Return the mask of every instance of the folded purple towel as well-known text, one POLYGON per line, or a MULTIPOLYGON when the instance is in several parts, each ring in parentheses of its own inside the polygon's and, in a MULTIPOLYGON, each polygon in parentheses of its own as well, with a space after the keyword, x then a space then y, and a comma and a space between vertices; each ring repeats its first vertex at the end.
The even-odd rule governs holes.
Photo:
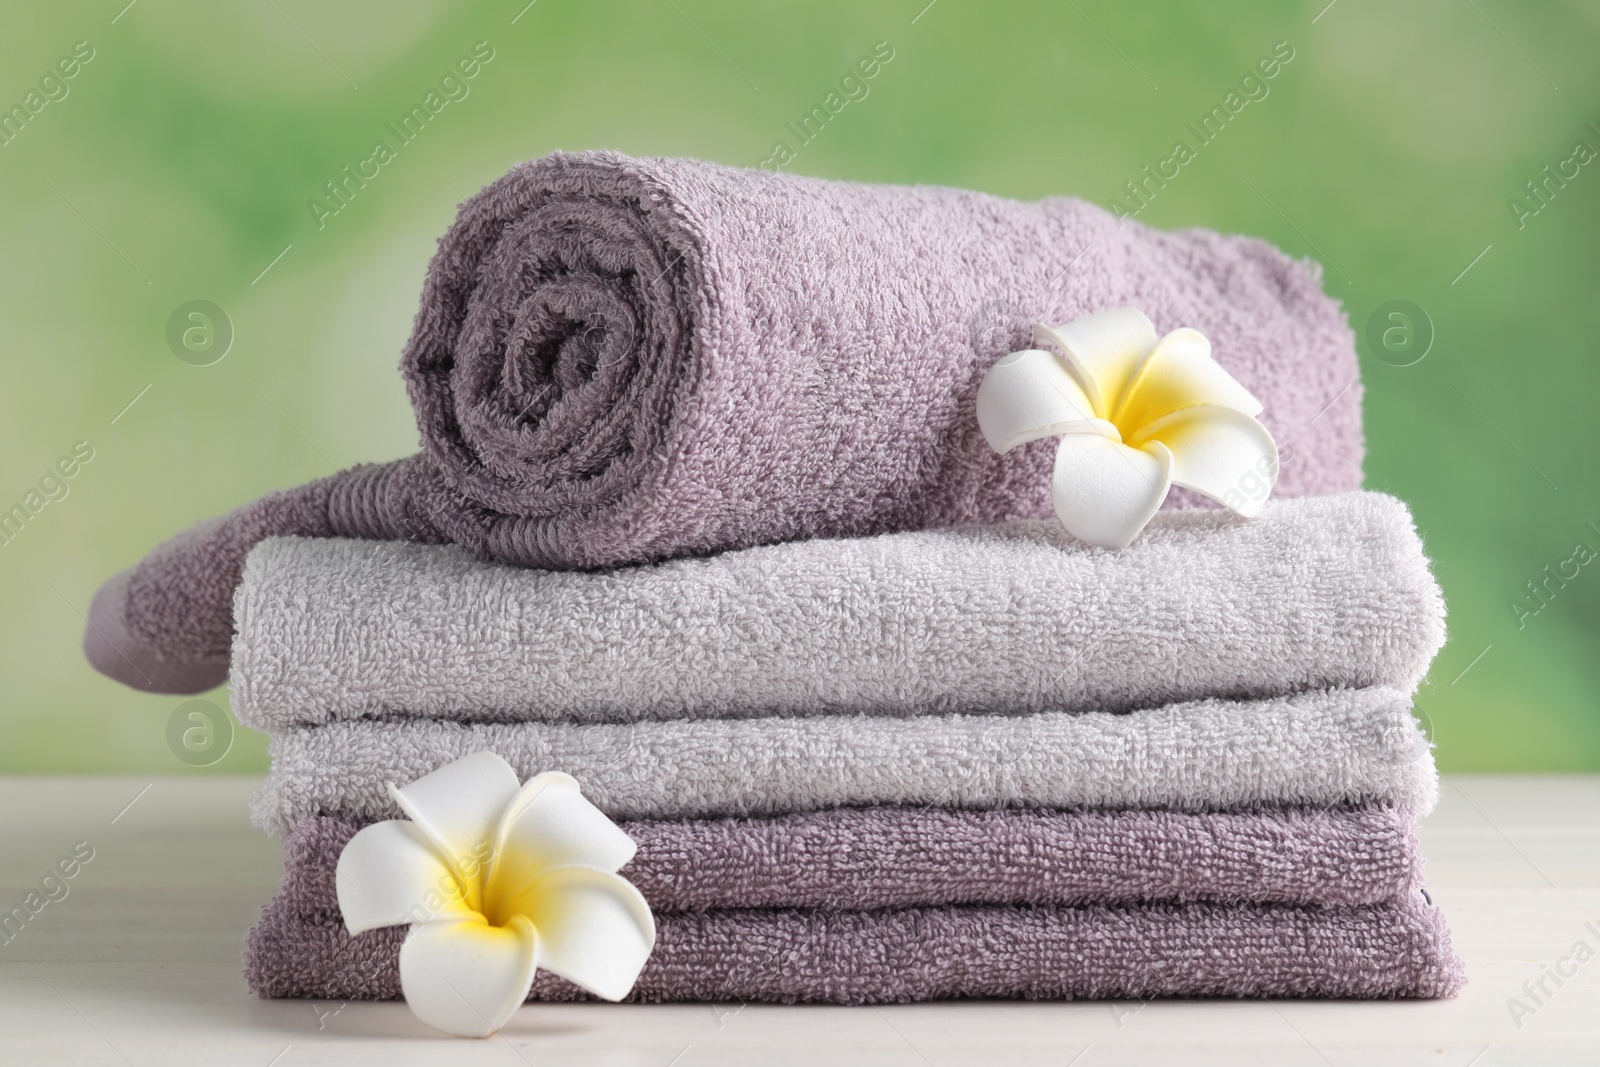
MULTIPOLYGON (((1326 809, 1265 809, 1232 813, 1189 813, 1170 811, 964 811, 941 808, 870 807, 760 818, 625 821, 621 824, 640 848, 623 872, 658 912, 753 908, 826 908, 859 910, 953 904, 1062 904, 1213 901, 1342 906, 1387 902, 1419 887, 1422 863, 1416 844, 1414 816, 1390 805, 1326 809)), ((338 856, 360 824, 326 815, 304 818, 285 839, 285 874, 278 899, 289 914, 306 921, 338 919, 335 871, 338 856)))
MULTIPOLYGON (((957 812, 941 809, 869 808, 760 819, 625 822, 640 848, 624 871, 657 912, 658 945, 630 999, 891 1002, 962 996, 1143 997, 1156 995, 1430 997, 1453 995, 1464 979, 1441 917, 1421 896, 1413 820, 1392 807, 1369 806, 1318 811, 1269 809, 1229 814, 1090 811, 957 812)), ((394 998, 399 995, 397 963, 403 928, 349 935, 342 926, 335 885, 336 859, 357 825, 332 817, 303 819, 285 842, 285 882, 247 938, 244 974, 260 997, 394 998)), ((540 975, 532 999, 575 999, 583 995, 558 978, 540 975)))
MULTIPOLYGON (((657 944, 629 998, 636 1001, 902 1002, 959 997, 1142 998, 1158 996, 1424 998, 1451 996, 1464 984, 1463 970, 1449 944, 1441 913, 1415 891, 1388 903, 1336 908, 1259 904, 1176 904, 1061 906, 952 906, 865 911, 797 910, 708 911, 657 916, 657 944)), ((244 976, 257 996, 392 1000, 400 995, 398 959, 405 928, 386 928, 351 937, 337 919, 303 920, 274 900, 247 937, 244 976)), ((582 991, 541 970, 531 990, 531 1000, 585 1000, 582 991)))
POLYGON ((1158 232, 1072 198, 1021 203, 954 189, 857 185, 670 159, 640 160, 601 152, 555 155, 518 167, 465 203, 432 262, 403 366, 426 452, 391 464, 353 469, 264 499, 178 536, 108 582, 93 602, 84 648, 96 669, 143 690, 195 693, 225 680, 233 593, 248 549, 268 535, 336 536, 460 543, 484 557, 548 568, 605 567, 785 540, 1050 516, 1051 441, 997 457, 978 433, 973 397, 985 371, 1001 354, 1027 345, 1030 322, 1063 322, 1116 305, 1140 306, 1162 330, 1191 325, 1211 338, 1218 361, 1265 404, 1264 423, 1294 452, 1276 487, 1286 496, 1355 490, 1361 483, 1360 389, 1352 333, 1338 304, 1322 293, 1317 265, 1294 261, 1263 242, 1202 231, 1158 232))

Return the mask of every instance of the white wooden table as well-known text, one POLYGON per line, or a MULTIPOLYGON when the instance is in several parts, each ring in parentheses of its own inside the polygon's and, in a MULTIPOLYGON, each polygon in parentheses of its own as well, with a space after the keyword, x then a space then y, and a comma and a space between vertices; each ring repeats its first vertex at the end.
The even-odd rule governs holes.
POLYGON ((0 778, 0 913, 15 907, 78 842, 87 842, 94 855, 0 951, 0 1065, 304 1065, 572 1064, 695 1067, 708 1064, 1044 1064, 1083 1067, 1133 1063, 1322 1065, 1411 1064, 1487 1067, 1600 1063, 1600 777, 1454 777, 1424 831, 1430 892, 1446 911, 1471 984, 1459 999, 1446 1002, 1221 1002, 937 1003, 898 1007, 565 1005, 525 1007, 502 1035, 484 1042, 442 1039, 412 1019, 404 1005, 257 1000, 245 991, 239 968, 243 934, 279 880, 280 848, 248 825, 244 807, 254 779, 0 778), (1546 997, 1536 1006, 1525 990, 1565 957, 1561 986, 1545 977, 1546 997), (1568 956, 1580 940, 1598 955, 1582 962, 1568 956), (1512 996, 1535 1010, 1514 1020, 1512 996))

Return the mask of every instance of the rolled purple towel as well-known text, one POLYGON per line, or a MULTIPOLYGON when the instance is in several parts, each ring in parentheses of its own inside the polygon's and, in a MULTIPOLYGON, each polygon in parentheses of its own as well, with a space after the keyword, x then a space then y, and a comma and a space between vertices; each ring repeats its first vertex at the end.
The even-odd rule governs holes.
MULTIPOLYGON (((628 998, 634 1001, 737 1001, 887 1003, 963 997, 1144 998, 1159 996, 1421 998, 1452 996, 1465 981, 1439 910, 1413 891, 1386 903, 1334 908, 1214 903, 1062 906, 949 906, 861 911, 823 909, 729 910, 658 915, 655 949, 628 998)), ((405 928, 386 928, 351 936, 339 920, 296 918, 274 900, 247 937, 244 976, 258 996, 389 1000, 401 996, 398 961, 405 928)), ((530 1000, 587 1000, 581 990, 543 970, 535 977, 530 1000)))
MULTIPOLYGON (((639 848, 623 872, 658 913, 715 909, 786 908, 876 909, 959 904, 1063 904, 1212 901, 1348 906, 1389 901, 1421 886, 1422 861, 1416 843, 1414 814, 1388 804, 1326 808, 1266 808, 1236 812, 1003 810, 983 811, 883 806, 752 818, 624 821, 620 824, 639 848)), ((361 824, 334 816, 303 818, 285 839, 285 873, 278 899, 291 916, 308 921, 339 919, 335 872, 338 856, 361 824)))
POLYGON ((107 583, 92 604, 84 648, 96 669, 142 690, 195 693, 225 680, 233 591, 249 548, 268 535, 335 536, 459 543, 483 557, 545 568, 601 568, 792 539, 1049 517, 1051 442, 996 456, 977 428, 973 396, 987 368, 1004 353, 1027 345, 1030 322, 1065 322, 1116 305, 1140 306, 1161 330, 1190 325, 1211 338, 1217 360, 1266 405, 1263 421, 1292 453, 1277 483, 1282 496, 1355 490, 1361 483, 1360 389, 1352 333, 1338 304, 1321 292, 1320 270, 1259 241, 1198 230, 1162 233, 1071 198, 1022 203, 955 189, 858 185, 673 159, 637 160, 606 151, 555 155, 519 166, 465 203, 434 257, 402 364, 425 452, 390 464, 358 468, 271 496, 180 535, 107 583))

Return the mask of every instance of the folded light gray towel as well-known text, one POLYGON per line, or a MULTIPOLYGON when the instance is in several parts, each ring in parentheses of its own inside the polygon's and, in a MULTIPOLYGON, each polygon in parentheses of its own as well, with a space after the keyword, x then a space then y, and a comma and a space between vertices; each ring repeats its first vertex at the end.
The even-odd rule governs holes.
POLYGON ((1258 698, 1330 687, 1413 689, 1444 640, 1444 605, 1405 505, 1380 493, 1351 493, 1276 502, 1254 521, 1219 511, 1163 511, 1129 549, 1112 553, 1076 542, 1052 521, 778 544, 630 569, 583 573, 530 570, 476 561, 460 547, 329 539, 273 539, 251 552, 236 599, 231 682, 239 720, 264 729, 363 717, 422 716, 466 720, 587 722, 721 717, 1125 710, 1205 697, 1258 698))
POLYGON ((666 818, 769 814, 882 804, 982 809, 1012 807, 1226 810, 1262 805, 1312 805, 1386 800, 1421 814, 1432 808, 1438 783, 1429 747, 1402 691, 1376 688, 1320 691, 1257 701, 1206 700, 1127 713, 1039 713, 1016 716, 826 716, 608 724, 468 723, 434 720, 344 722, 285 730, 271 742, 272 770, 253 802, 255 824, 280 837, 304 817, 325 814, 362 822, 401 816, 386 794, 385 783, 405 784, 473 751, 495 750, 524 778, 545 770, 567 771, 582 783, 585 794, 613 818, 666 818))

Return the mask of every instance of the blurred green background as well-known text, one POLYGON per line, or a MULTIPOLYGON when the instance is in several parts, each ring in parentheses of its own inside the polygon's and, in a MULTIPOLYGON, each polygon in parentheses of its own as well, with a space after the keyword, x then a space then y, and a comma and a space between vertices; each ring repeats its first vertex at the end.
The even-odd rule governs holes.
MULTIPOLYGON (((460 201, 516 162, 559 148, 603 147, 756 166, 878 41, 895 57, 786 169, 862 181, 951 184, 1022 198, 1069 193, 1107 205, 1281 41, 1295 57, 1139 214, 1142 222, 1256 234, 1327 264, 1326 280, 1362 336, 1370 485, 1411 502, 1449 600, 1451 637, 1419 699, 1446 770, 1600 770, 1600 561, 1534 602, 1526 587, 1600 546, 1596 418, 1587 405, 1600 382, 1600 160, 1583 163, 1577 144, 1600 152, 1600 4, 1510 2, 1113 3, 829 2, 506 0, 480 4, 108 1, 9 8, 0 18, 0 105, 30 112, 0 137, 0 339, 0 510, 24 501, 55 461, 87 441, 94 455, 0 552, 0 771, 185 772, 168 745, 168 722, 183 699, 138 694, 98 677, 79 654, 82 614, 99 582, 181 528, 275 488, 414 450, 416 435, 396 367, 429 255, 460 201), (494 57, 337 215, 319 220, 308 204, 481 41, 494 57), (234 331, 225 359, 200 367, 176 358, 166 336, 174 309, 199 298, 223 307, 234 331), (1365 339, 1368 318, 1393 299, 1414 302, 1416 334, 1381 352, 1365 339)), ((243 730, 203 773, 265 769, 264 739, 243 730)))

